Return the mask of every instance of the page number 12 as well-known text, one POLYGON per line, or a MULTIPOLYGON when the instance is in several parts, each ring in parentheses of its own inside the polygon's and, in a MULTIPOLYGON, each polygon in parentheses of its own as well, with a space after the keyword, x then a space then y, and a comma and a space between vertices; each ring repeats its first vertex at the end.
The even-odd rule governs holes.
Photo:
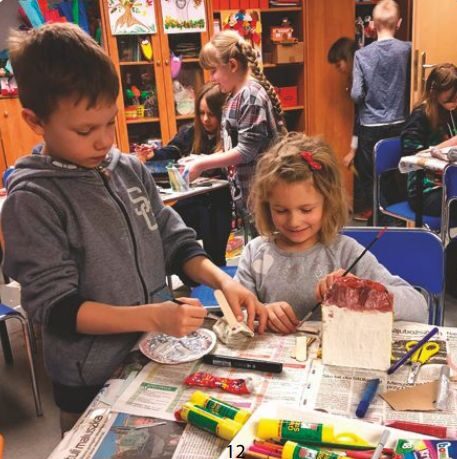
POLYGON ((234 446, 230 445, 228 446, 229 452, 229 458, 232 459, 239 458, 243 458, 245 457, 244 453, 245 449, 243 445, 236 445, 234 446), (238 450, 238 454, 237 452, 238 450))

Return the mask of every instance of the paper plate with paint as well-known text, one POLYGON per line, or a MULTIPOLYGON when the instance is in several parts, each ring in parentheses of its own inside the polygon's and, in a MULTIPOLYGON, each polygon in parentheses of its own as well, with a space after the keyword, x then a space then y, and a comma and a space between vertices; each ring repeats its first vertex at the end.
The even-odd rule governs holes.
POLYGON ((142 353, 150 359, 156 362, 166 364, 177 364, 196 360, 209 353, 214 347, 217 340, 213 331, 205 329, 199 329, 184 337, 180 338, 175 337, 164 334, 148 334, 140 343, 139 347, 142 353))

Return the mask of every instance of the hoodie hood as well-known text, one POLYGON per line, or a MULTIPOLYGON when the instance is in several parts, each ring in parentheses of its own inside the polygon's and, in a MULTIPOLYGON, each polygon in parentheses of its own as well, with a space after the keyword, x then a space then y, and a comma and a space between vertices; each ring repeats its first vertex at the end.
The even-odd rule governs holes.
MULTIPOLYGON (((42 144, 32 149, 32 154, 19 159, 15 165, 15 169, 8 179, 7 186, 8 192, 12 192, 19 184, 32 178, 57 177, 67 179, 84 176, 93 177, 93 169, 89 169, 81 167, 69 162, 57 159, 42 153, 44 147, 42 144)), ((121 155, 120 151, 113 146, 100 165, 95 169, 109 177, 118 165, 121 155)))

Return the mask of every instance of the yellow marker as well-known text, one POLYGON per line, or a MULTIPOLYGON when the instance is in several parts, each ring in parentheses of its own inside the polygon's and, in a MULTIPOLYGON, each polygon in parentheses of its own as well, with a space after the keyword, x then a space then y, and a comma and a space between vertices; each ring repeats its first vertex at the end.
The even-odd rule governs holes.
POLYGON ((242 425, 230 419, 220 417, 188 402, 186 402, 180 411, 180 415, 183 420, 202 429, 215 434, 219 437, 229 441, 233 439, 240 429, 241 429, 242 425))
POLYGON ((191 395, 190 402, 194 404, 202 407, 215 414, 219 416, 228 418, 233 420, 241 424, 245 424, 251 415, 249 411, 241 409, 222 401, 212 397, 205 393, 197 390, 191 395))
POLYGON ((335 436, 333 425, 328 425, 287 420, 267 419, 260 419, 257 426, 257 437, 261 439, 278 441, 289 440, 299 443, 306 441, 311 442, 324 443, 337 443, 355 446, 369 446, 369 443, 355 434, 351 433, 341 433, 335 436))

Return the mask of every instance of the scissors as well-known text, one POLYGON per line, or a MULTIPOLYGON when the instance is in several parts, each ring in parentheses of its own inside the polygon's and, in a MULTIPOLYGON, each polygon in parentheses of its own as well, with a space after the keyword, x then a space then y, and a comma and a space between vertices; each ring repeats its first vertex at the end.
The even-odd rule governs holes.
MULTIPOLYGON (((429 361, 431 357, 437 354, 440 350, 440 345, 436 342, 429 341, 431 342, 427 342, 417 350, 413 354, 410 359, 412 365, 408 376, 407 383, 410 384, 414 384, 416 380, 421 366, 429 361)), ((406 343, 405 346, 406 351, 411 350, 415 345, 416 347, 418 341, 412 340, 406 343)))

